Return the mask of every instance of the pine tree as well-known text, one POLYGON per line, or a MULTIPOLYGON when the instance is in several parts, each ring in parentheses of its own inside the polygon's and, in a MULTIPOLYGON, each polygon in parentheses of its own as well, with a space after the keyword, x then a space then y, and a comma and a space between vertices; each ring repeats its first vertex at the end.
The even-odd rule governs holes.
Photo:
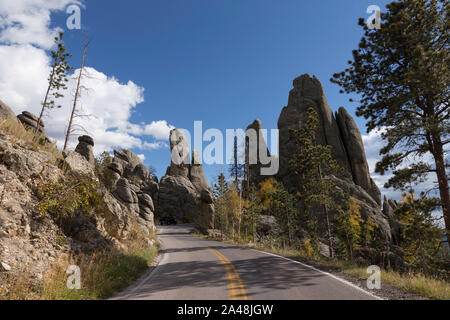
MULTIPOLYGON (((54 38, 57 49, 51 52, 52 62, 50 74, 48 80, 48 85, 47 89, 42 106, 38 121, 39 124, 42 120, 43 116, 46 109, 61 108, 61 105, 56 105, 55 99, 59 99, 65 96, 60 92, 67 89, 66 83, 68 82, 67 73, 72 69, 69 65, 67 61, 72 55, 66 52, 66 49, 63 40, 63 32, 60 32, 58 36, 54 38)), ((36 126, 35 133, 36 135, 38 130, 38 126, 36 126)))
POLYGON ((319 206, 323 211, 323 216, 327 231, 328 242, 330 250, 330 256, 333 256, 333 251, 332 232, 329 217, 329 210, 338 209, 335 201, 336 191, 336 186, 330 176, 339 174, 342 170, 333 157, 331 151, 331 146, 316 145, 315 140, 318 124, 318 114, 313 108, 309 108, 307 112, 307 119, 302 128, 298 130, 290 130, 291 137, 295 142, 298 148, 298 152, 292 156, 290 163, 292 170, 299 178, 300 183, 299 197, 306 214, 308 223, 311 224, 310 231, 318 233, 317 224, 318 224, 316 210, 319 206))
POLYGON ((271 195, 271 203, 270 208, 272 215, 276 217, 280 225, 284 227, 287 232, 288 238, 288 242, 289 246, 291 245, 297 230, 298 230, 298 213, 296 207, 296 200, 295 196, 289 193, 284 187, 282 183, 278 182, 274 185, 274 190, 271 195))
POLYGON ((376 172, 383 174, 391 169, 394 175, 386 184, 386 188, 391 187, 402 190, 408 189, 411 183, 419 183, 424 181, 430 173, 437 175, 441 204, 447 232, 450 230, 450 200, 448 180, 448 165, 445 161, 450 132, 449 120, 450 68, 449 50, 450 28, 449 20, 450 2, 443 0, 406 0, 393 2, 387 5, 387 12, 381 14, 381 29, 369 30, 362 18, 358 21, 365 31, 357 49, 353 51, 353 59, 345 71, 334 75, 331 81, 343 87, 342 93, 356 93, 361 97, 357 111, 357 115, 369 120, 367 124, 368 132, 377 129, 382 129, 382 137, 386 144, 379 153, 384 157, 376 166, 376 172), (433 166, 424 161, 425 155, 431 155, 434 161, 433 166))
POLYGON ((215 218, 214 216, 215 225, 218 224, 221 231, 221 235, 223 236, 228 228, 228 222, 226 214, 226 195, 228 191, 228 185, 225 177, 222 172, 217 179, 217 183, 213 185, 213 189, 215 209, 215 218))
POLYGON ((240 185, 239 180, 243 179, 245 174, 245 169, 246 171, 245 165, 239 161, 240 156, 238 151, 238 140, 236 136, 234 137, 233 154, 233 163, 230 165, 229 170, 230 175, 233 179, 235 184, 240 189, 240 185))

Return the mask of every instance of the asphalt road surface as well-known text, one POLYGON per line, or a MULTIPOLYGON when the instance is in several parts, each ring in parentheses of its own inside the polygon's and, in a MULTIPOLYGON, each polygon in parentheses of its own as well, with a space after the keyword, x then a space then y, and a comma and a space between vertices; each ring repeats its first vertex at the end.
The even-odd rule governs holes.
POLYGON ((250 249, 198 238, 191 235, 192 225, 178 225, 176 226, 160 226, 158 236, 162 243, 161 259, 157 267, 150 273, 144 276, 131 287, 115 297, 115 299, 148 300, 263 300, 372 300, 378 299, 370 293, 333 276, 297 262, 267 253, 250 249))

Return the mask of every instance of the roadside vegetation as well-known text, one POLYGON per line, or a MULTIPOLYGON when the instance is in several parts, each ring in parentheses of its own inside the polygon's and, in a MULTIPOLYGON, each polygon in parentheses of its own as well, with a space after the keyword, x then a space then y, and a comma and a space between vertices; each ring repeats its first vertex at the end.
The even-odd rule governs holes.
POLYGON ((43 275, 43 279, 36 279, 26 272, 26 268, 11 274, 1 274, 0 299, 11 300, 92 300, 109 298, 129 286, 143 274, 151 265, 157 255, 159 247, 153 234, 150 238, 156 245, 149 246, 148 241, 137 228, 133 229, 126 250, 108 249, 98 253, 77 255, 71 254, 66 254, 57 258, 50 269, 43 275), (80 268, 81 282, 81 289, 70 290, 67 285, 70 276, 66 272, 71 265, 75 265, 80 268))

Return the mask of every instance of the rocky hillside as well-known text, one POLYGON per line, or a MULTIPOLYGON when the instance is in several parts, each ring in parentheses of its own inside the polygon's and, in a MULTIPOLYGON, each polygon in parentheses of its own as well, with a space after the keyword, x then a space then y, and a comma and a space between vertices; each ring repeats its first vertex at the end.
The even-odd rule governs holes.
MULTIPOLYGON (((41 279, 54 261, 63 254, 93 253, 105 250, 126 250, 131 238, 139 234, 148 240, 148 246, 152 245, 152 241, 147 235, 154 230, 153 215, 154 209, 151 196, 127 180, 137 176, 145 178, 145 168, 138 158, 127 151, 116 151, 117 155, 130 157, 113 162, 119 167, 120 162, 118 186, 114 191, 105 187, 98 178, 92 149, 94 142, 92 138, 85 136, 79 138, 79 143, 75 151, 59 152, 47 142, 34 142, 32 132, 25 129, 33 129, 33 115, 25 112, 16 118, 13 112, 4 103, 0 104, 0 272, 28 271, 35 279, 41 279), (121 189, 122 185, 130 187, 121 189)), ((44 133, 44 123, 39 124, 40 132, 44 133)))

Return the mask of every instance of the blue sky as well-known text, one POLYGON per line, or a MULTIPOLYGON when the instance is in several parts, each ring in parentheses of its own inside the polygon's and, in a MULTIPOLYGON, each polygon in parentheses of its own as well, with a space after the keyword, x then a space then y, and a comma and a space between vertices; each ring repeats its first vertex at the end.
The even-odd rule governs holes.
MULTIPOLYGON (((358 17, 368 18, 366 10, 369 5, 378 5, 383 9, 389 1, 362 0, 328 1, 286 0, 156 0, 146 1, 136 0, 84 1, 85 7, 81 12, 82 30, 66 30, 65 37, 67 47, 74 56, 71 62, 76 68, 79 63, 84 32, 88 31, 92 41, 88 52, 87 65, 125 84, 129 81, 144 89, 143 95, 144 101, 133 107, 130 122, 138 124, 164 120, 171 125, 193 131, 194 120, 202 120, 204 129, 213 128, 224 130, 228 128, 244 128, 256 118, 261 120, 265 129, 277 128, 277 121, 282 108, 287 104, 288 95, 294 78, 304 73, 315 74, 322 82, 331 108, 335 111, 343 104, 353 116, 356 105, 349 104, 347 97, 340 94, 337 86, 329 82, 332 73, 343 71, 363 32, 357 24, 358 17)), ((164 174, 170 159, 169 148, 146 150, 132 148, 136 153, 145 155, 145 164, 155 166, 160 177, 164 174)), ((68 16, 63 10, 51 11, 51 27, 64 27, 68 16)), ((216 166, 204 166, 207 175, 210 180, 220 169, 216 166)), ((364 119, 356 119, 361 131, 365 134, 364 119)), ((146 142, 153 142, 151 137, 145 137, 146 142)))

